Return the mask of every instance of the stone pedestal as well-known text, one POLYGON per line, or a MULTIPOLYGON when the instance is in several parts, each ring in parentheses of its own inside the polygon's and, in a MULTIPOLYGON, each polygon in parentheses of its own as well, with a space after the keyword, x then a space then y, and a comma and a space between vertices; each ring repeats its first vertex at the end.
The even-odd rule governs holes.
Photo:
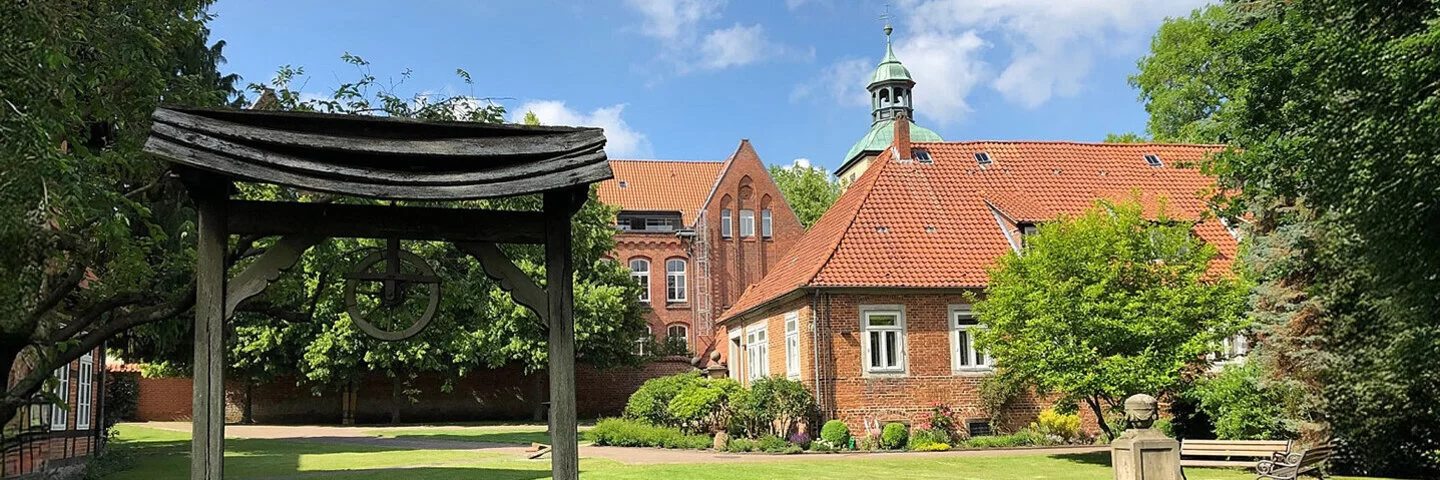
POLYGON ((1154 397, 1138 393, 1125 401, 1126 420, 1130 427, 1120 437, 1112 442, 1112 462, 1115 480, 1179 480, 1183 479, 1180 467, 1179 442, 1150 427, 1158 417, 1158 403, 1154 397))
POLYGON ((1179 444, 1176 440, 1167 437, 1161 432, 1147 428, 1128 430, 1112 443, 1112 463, 1115 473, 1114 480, 1181 480, 1179 444))

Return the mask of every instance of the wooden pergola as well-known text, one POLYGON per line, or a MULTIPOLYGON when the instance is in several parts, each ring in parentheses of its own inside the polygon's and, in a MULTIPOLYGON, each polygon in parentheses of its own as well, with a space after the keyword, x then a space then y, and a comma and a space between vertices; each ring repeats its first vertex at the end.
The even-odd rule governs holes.
MULTIPOLYGON (((397 271, 399 240, 449 241, 478 260, 487 275, 548 326, 552 468, 554 479, 578 479, 578 459, 574 365, 573 272, 571 218, 588 199, 588 185, 612 177, 603 149, 605 137, 598 128, 540 127, 423 121, 351 115, 162 107, 154 111, 152 132, 145 149, 174 163, 198 209, 195 323, 192 479, 220 480, 223 475, 224 429, 224 323, 239 303, 260 293, 311 246, 332 237, 387 239, 390 270, 359 277, 385 282, 387 295, 403 285, 439 280, 397 271), (269 183, 305 191, 374 199, 440 202, 537 194, 543 195, 543 211, 512 211, 364 204, 232 200, 235 182, 269 183), (280 236, 274 244, 233 278, 228 278, 227 252, 229 235, 280 236), (544 244, 547 287, 542 289, 497 248, 499 243, 544 244)), ((403 339, 425 327, 418 319, 412 327, 398 332, 367 324, 366 332, 385 340, 403 339)))

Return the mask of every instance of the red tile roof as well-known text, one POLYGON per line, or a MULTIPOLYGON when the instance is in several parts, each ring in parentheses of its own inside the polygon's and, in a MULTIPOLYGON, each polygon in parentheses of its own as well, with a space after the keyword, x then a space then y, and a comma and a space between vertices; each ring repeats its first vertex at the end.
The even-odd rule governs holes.
POLYGON ((599 200, 604 203, 618 206, 625 210, 644 211, 677 211, 682 213, 683 221, 687 226, 693 223, 718 177, 724 163, 717 161, 612 160, 610 165, 615 177, 601 182, 598 191, 599 200))
MULTIPOLYGON (((1113 144, 1058 142, 957 142, 913 144, 930 152, 933 164, 893 160, 888 150, 856 181, 765 278, 747 290, 723 317, 723 321, 762 306, 801 287, 975 288, 988 284, 987 269, 1011 248, 995 212, 1000 212, 1010 224, 1051 220, 1061 214, 1080 214, 1098 199, 1138 198, 1153 213, 1162 202, 1169 217, 1200 221, 1209 209, 1206 200, 1215 183, 1192 165, 1224 147, 1211 145, 1113 144), (1143 159, 1144 154, 1158 154, 1165 166, 1151 168, 1143 159), (973 156, 987 151, 994 164, 982 169, 973 156)), ((1214 268, 1228 268, 1239 242, 1212 216, 1196 224, 1195 233, 1221 251, 1214 268)))

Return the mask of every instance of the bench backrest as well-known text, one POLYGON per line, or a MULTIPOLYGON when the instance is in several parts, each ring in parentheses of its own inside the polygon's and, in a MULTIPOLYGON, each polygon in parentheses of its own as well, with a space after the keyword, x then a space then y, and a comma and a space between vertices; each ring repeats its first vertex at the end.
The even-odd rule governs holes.
POLYGON ((1270 459, 1274 454, 1289 452, 1290 441, 1246 440, 1187 440, 1180 443, 1181 466, 1209 467, 1220 466, 1245 467, 1253 467, 1259 459, 1270 459))
POLYGON ((1326 443, 1311 448, 1304 451, 1297 465, 1302 472, 1316 468, 1329 459, 1333 452, 1333 448, 1330 444, 1326 443))

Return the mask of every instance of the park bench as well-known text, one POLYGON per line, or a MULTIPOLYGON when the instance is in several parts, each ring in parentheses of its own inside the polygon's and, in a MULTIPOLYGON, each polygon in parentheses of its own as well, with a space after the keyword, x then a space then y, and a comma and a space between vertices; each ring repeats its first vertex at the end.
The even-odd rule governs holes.
POLYGON ((1323 444, 1298 452, 1289 452, 1283 455, 1277 455, 1274 459, 1262 461, 1256 466, 1258 475, 1257 479, 1294 480, 1300 475, 1308 473, 1322 479, 1324 478, 1322 468, 1333 452, 1333 447, 1328 444, 1323 444))
POLYGON ((1183 440, 1180 445, 1181 467, 1232 467, 1255 468, 1258 460, 1273 460, 1289 452, 1291 445, 1290 441, 1248 440, 1183 440))

